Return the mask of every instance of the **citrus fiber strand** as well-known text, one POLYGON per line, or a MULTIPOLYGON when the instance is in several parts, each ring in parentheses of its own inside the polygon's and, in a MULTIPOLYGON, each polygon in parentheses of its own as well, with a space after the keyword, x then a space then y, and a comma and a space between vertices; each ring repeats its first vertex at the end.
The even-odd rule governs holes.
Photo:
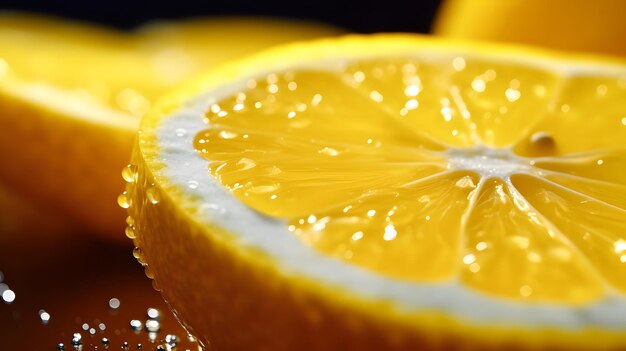
POLYGON ((440 172, 429 176, 414 180, 408 183, 404 184, 403 184, 399 187, 408 187, 412 186, 417 185, 426 181, 428 181, 438 177, 440 177, 452 174, 458 172, 458 170, 447 170, 440 172))
MULTIPOLYGON (((466 229, 468 220, 475 206, 479 196, 487 180, 487 178, 481 175, 477 185, 470 193, 468 205, 461 218, 460 223, 460 228, 458 248, 459 260, 458 262, 462 262, 463 260, 465 248, 467 247, 467 234, 466 229)), ((456 280, 460 281, 461 275, 461 270, 459 270, 457 275, 456 280)))
POLYGON ((617 290, 601 275, 596 267, 586 254, 581 251, 577 245, 573 243, 569 237, 562 232, 558 226, 557 226, 539 211, 531 204, 525 200, 525 198, 518 190, 509 178, 505 180, 510 192, 522 199, 527 207, 523 209, 516 205, 521 210, 527 213, 531 212, 535 213, 537 217, 546 228, 549 233, 553 233, 554 237, 564 244, 580 258, 591 273, 602 285, 605 291, 612 294, 617 294, 617 290))
POLYGON ((557 156, 555 156, 525 157, 534 160, 537 162, 542 162, 565 163, 563 164, 574 162, 589 161, 593 161, 599 157, 605 156, 613 154, 621 154, 626 153, 626 148, 616 147, 611 148, 595 149, 593 150, 576 152, 557 156))
MULTIPOLYGON (((308 141, 304 141, 297 137, 290 135, 273 132, 238 128, 214 123, 211 123, 207 129, 224 130, 230 131, 242 134, 253 134, 261 136, 284 139, 294 143, 308 146, 312 143, 319 144, 320 146, 329 146, 348 149, 366 151, 367 154, 371 151, 371 147, 349 142, 345 143, 334 140, 330 140, 321 138, 312 139, 308 141)), ((396 145, 385 145, 384 150, 396 150, 411 155, 420 155, 420 154, 439 157, 444 162, 445 158, 441 151, 437 150, 432 150, 425 148, 418 149, 406 146, 396 145)), ((444 163, 437 163, 438 165, 444 163)))
MULTIPOLYGON (((603 205, 607 207, 612 208, 619 211, 624 213, 626 216, 626 209, 606 202, 590 195, 581 192, 566 186, 564 186, 550 179, 545 177, 541 177, 540 179, 545 182, 572 194, 575 194, 586 199, 603 205)), ((520 174, 524 174, 537 177, 527 172, 519 173, 520 174)), ((582 179, 587 179, 586 177, 582 179)), ((614 183, 609 183, 612 184, 614 183)))
POLYGON ((461 115, 463 115, 463 110, 469 114, 469 118, 465 118, 465 116, 463 116, 462 120, 465 125, 467 131, 469 131, 469 135, 472 142, 476 144, 476 145, 485 144, 477 131, 477 127, 471 116, 472 116, 471 112, 469 111, 465 102, 462 97, 458 86, 455 85, 450 87, 449 93, 452 98, 452 100, 457 107, 458 110, 461 111, 461 115), (471 128, 473 124, 474 128, 471 128))
POLYGON ((574 175, 551 172, 541 172, 540 174, 546 179, 548 179, 563 186, 591 196, 602 201, 626 210, 626 185, 618 184, 605 181, 586 178, 574 176, 574 175))

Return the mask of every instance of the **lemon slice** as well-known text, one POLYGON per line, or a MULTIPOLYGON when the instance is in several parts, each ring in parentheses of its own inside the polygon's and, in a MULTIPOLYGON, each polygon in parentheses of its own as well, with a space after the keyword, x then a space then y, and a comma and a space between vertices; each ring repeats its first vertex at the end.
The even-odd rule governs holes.
POLYGON ((596 3, 588 2, 579 2, 574 7, 570 1, 564 0, 543 1, 539 0, 513 1, 493 1, 445 0, 438 11, 432 31, 438 35, 456 38, 485 40, 501 42, 512 42, 536 45, 554 49, 583 52, 608 54, 622 56, 626 55, 626 46, 622 40, 626 32, 626 24, 622 19, 622 14, 626 8, 626 3, 619 0, 609 0, 596 3))
POLYGON ((26 199, 63 216, 94 232, 102 233, 110 237, 119 235, 125 213, 114 202, 121 188, 117 181, 120 168, 127 164, 139 119, 150 107, 153 100, 163 92, 201 70, 242 55, 279 43, 334 34, 339 30, 321 25, 257 18, 198 19, 188 22, 151 24, 131 34, 47 17, 13 13, 0 15, 0 153, 0 177, 5 186, 26 199))
POLYGON ((606 349, 626 347, 626 101, 626 65, 620 62, 590 61, 514 47, 467 44, 412 36, 383 35, 337 39, 284 47, 218 69, 163 101, 143 120, 133 161, 125 170, 128 187, 120 199, 129 210, 128 230, 135 239, 135 254, 180 319, 207 349, 227 350, 264 349, 272 350, 521 349, 606 349))

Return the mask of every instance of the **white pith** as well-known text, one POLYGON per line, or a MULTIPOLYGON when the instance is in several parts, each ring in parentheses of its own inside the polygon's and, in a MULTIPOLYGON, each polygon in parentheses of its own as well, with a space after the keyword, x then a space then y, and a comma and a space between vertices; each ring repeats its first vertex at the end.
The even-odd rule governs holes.
MULTIPOLYGON (((199 96, 164 119, 157 131, 160 158, 167 161, 162 175, 192 198, 196 198, 201 215, 201 221, 219 226, 237 237, 241 245, 256 248, 274 258, 284 274, 304 276, 320 282, 346 290, 365 298, 390 302, 400 311, 438 311, 473 324, 522 326, 527 329, 556 327, 573 330, 588 327, 599 327, 617 330, 626 329, 626 299, 625 295, 608 292, 601 300, 587 305, 575 307, 548 303, 534 303, 500 299, 484 295, 469 289, 459 282, 438 283, 434 284, 408 282, 386 277, 329 257, 304 243, 290 232, 286 220, 275 219, 262 215, 238 200, 214 178, 208 173, 208 161, 198 155, 193 145, 194 135, 207 128, 202 119, 210 104, 245 89, 248 76, 240 82, 212 92, 209 96, 199 96)), ((468 149, 447 149, 446 154, 450 168, 469 170, 479 173, 483 179, 497 177, 507 180, 511 174, 530 172, 533 167, 508 149, 495 149, 481 146, 468 149)))

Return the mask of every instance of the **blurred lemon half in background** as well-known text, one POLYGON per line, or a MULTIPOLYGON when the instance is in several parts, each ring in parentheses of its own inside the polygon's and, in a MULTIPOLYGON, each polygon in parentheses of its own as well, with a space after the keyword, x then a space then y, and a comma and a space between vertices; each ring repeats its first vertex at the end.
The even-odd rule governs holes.
MULTIPOLYGON (((122 237, 124 215, 115 200, 121 188, 119 170, 128 160, 140 117, 150 108, 155 98, 166 90, 202 70, 222 62, 280 43, 337 34, 339 29, 317 24, 266 18, 201 18, 171 23, 152 23, 130 33, 49 17, 15 13, 3 13, 0 18, 0 181, 7 190, 0 200, 11 203, 11 196, 21 196, 20 203, 36 202, 38 207, 51 209, 60 222, 68 220, 86 230, 112 237, 122 237)), ((46 231, 46 226, 34 216, 31 221, 34 226, 46 231)), ((9 210, 4 216, 19 216, 9 210)), ((35 230, 23 224, 22 230, 35 230)))
POLYGON ((626 22, 623 18, 626 8, 626 2, 619 0, 587 1, 553 0, 548 1, 536 0, 483 0, 479 1, 467 0, 444 0, 436 17, 433 29, 433 34, 462 39, 472 39, 503 42, 512 42, 530 44, 555 49, 626 56, 626 22))
POLYGON ((623 61, 574 57, 525 48, 447 41, 415 36, 357 36, 282 47, 220 68, 162 101, 143 119, 132 165, 125 169, 128 187, 119 200, 129 211, 127 232, 137 246, 135 254, 182 322, 206 347, 222 350, 373 350, 560 349, 567 350, 626 348, 626 116, 626 66, 623 61))

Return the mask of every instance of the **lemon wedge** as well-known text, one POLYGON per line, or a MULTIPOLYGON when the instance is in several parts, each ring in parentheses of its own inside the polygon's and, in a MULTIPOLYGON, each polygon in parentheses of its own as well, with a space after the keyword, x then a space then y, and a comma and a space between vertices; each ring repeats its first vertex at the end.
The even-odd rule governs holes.
POLYGON ((274 44, 335 34, 340 30, 321 25, 260 18, 195 19, 188 22, 150 24, 129 33, 47 17, 16 13, 5 13, 0 16, 0 176, 6 188, 42 208, 48 208, 87 229, 111 237, 119 235, 124 214, 114 201, 120 190, 118 182, 119 169, 127 163, 140 117, 146 113, 155 98, 168 89, 201 70, 274 44))
POLYGON ((626 348, 626 66, 622 61, 590 60, 509 46, 478 45, 406 35, 355 36, 282 47, 217 69, 162 101, 142 122, 133 161, 125 170, 127 189, 120 199, 129 212, 127 232, 135 239, 135 254, 180 319, 208 350, 331 350, 590 349, 626 348))

